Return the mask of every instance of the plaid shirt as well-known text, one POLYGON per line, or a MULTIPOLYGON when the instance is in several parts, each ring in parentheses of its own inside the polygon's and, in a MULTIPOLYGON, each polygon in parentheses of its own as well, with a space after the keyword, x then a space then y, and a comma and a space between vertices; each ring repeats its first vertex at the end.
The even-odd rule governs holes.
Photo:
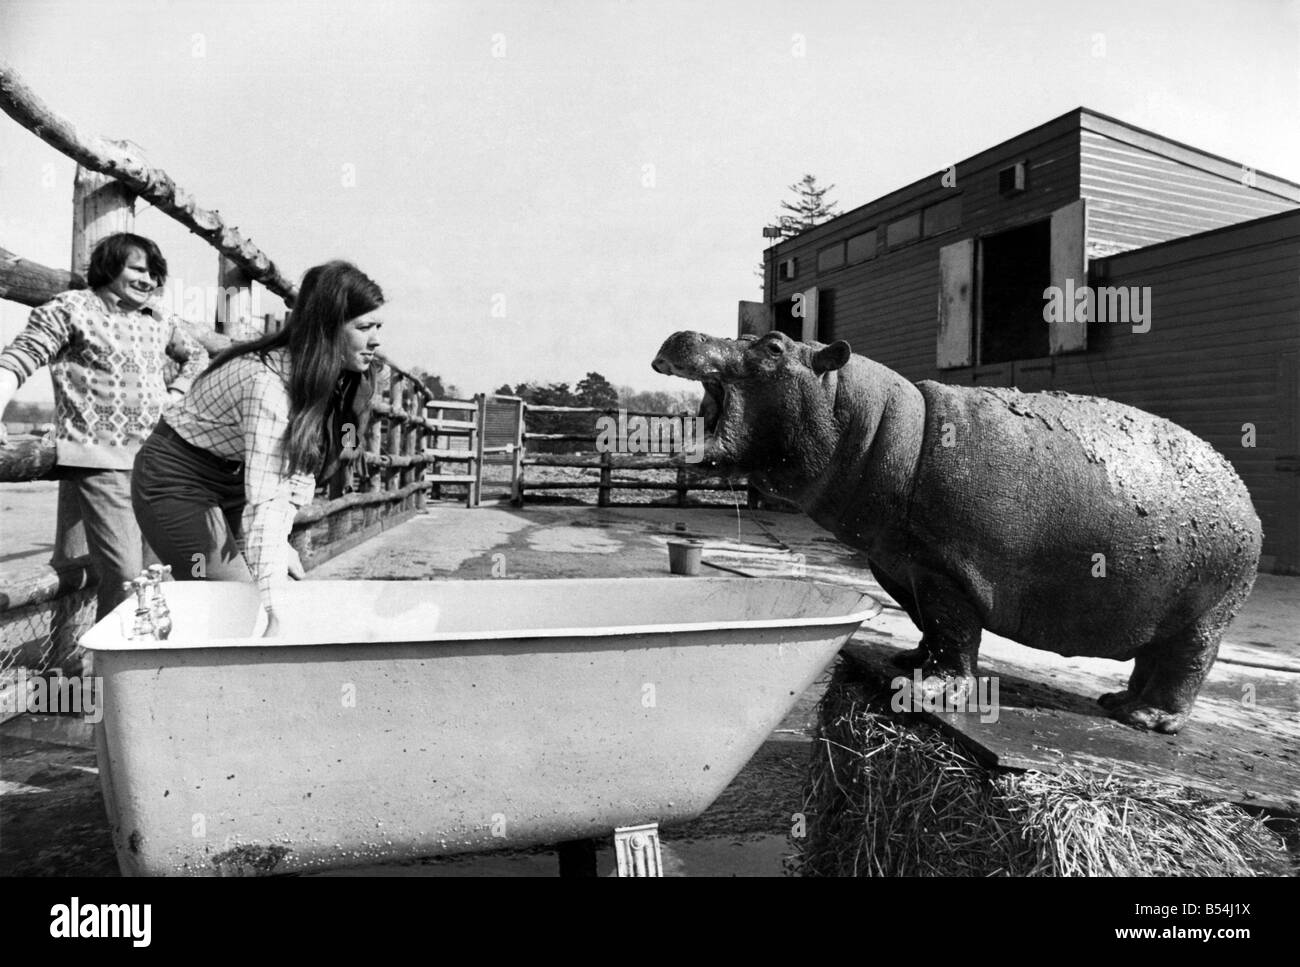
POLYGON ((287 384, 289 365, 286 349, 268 351, 265 365, 256 354, 242 355, 198 379, 189 393, 164 411, 165 420, 185 441, 228 460, 243 462, 245 501, 239 538, 241 550, 259 587, 262 603, 271 611, 277 592, 287 584, 289 537, 297 508, 312 502, 316 480, 312 474, 288 472, 286 444, 289 426, 290 402, 287 384))
POLYGON ((194 337, 167 312, 155 306, 127 312, 113 310, 92 290, 67 290, 31 312, 28 324, 0 355, 0 367, 15 373, 19 385, 45 365, 50 367, 57 413, 56 436, 57 463, 71 466, 130 470, 136 452, 151 432, 169 398, 165 377, 166 355, 183 364, 171 387, 184 392, 207 365, 208 355, 194 337))

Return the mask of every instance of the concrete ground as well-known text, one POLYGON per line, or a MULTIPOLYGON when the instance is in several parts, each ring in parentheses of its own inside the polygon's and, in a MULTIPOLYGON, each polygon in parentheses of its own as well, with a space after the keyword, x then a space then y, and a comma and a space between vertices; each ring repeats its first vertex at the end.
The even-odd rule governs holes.
MULTIPOLYGON (((406 523, 322 564, 309 575, 310 579, 376 578, 419 579, 458 579, 670 576, 667 561, 666 541, 680 536, 705 540, 705 562, 755 575, 794 575, 855 586, 893 603, 868 572, 864 558, 801 515, 747 509, 565 506, 548 505, 513 508, 505 501, 469 511, 458 505, 436 504, 406 523)), ((1250 600, 1231 626, 1219 658, 1300 672, 1300 577, 1260 574, 1250 600)), ((986 633, 980 653, 994 655, 1006 649, 1047 660, 1059 658, 986 633)), ((1128 666, 1104 659, 1061 659, 1065 661, 1101 662, 1119 684, 1127 680, 1128 666)))
MULTIPOLYGON (((674 536, 705 540, 705 574, 789 575, 854 586, 878 596, 888 606, 866 631, 875 641, 913 648, 920 634, 873 581, 862 558, 800 515, 742 509, 529 505, 519 510, 501 502, 472 510, 444 502, 314 569, 307 579, 506 580, 525 578, 635 577, 689 580, 668 573, 666 544, 674 536)), ((112 874, 115 870, 88 728, 68 718, 24 715, 0 726, 0 875, 112 874)), ((815 708, 828 676, 823 674, 709 812, 693 823, 663 833, 665 871, 670 875, 780 875, 783 861, 794 851, 788 838, 792 814, 798 812, 815 708)), ((1236 688, 1241 675, 1270 675, 1292 683, 1300 673, 1300 578, 1261 575, 1249 603, 1230 630, 1215 670, 1222 688, 1236 688)), ((996 667, 1003 662, 1039 680, 1099 691, 1123 686, 1131 666, 1102 659, 1062 658, 986 634, 980 656, 996 667)), ((556 868, 552 854, 538 852, 462 857, 350 871, 383 875, 551 875, 556 868)), ((1259 713, 1272 735, 1292 742, 1300 690, 1290 685, 1274 711, 1259 713)), ((1213 736, 1219 727, 1219 705, 1209 700, 1194 713, 1192 733, 1213 736)), ((1072 714, 1081 715, 1087 732, 1110 727, 1085 691, 1072 714)), ((1283 750, 1285 776, 1293 781, 1300 755, 1283 750)), ((1149 737, 1167 745, 1187 742, 1181 737, 1149 737)), ((607 850, 600 859, 607 873, 614 861, 607 850)))

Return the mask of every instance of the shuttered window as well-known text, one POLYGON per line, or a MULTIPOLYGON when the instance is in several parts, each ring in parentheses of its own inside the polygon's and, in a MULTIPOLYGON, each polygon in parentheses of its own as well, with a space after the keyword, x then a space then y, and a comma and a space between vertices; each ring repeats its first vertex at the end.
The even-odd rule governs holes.
POLYGON ((817 266, 819 272, 829 271, 843 266, 845 262, 845 248, 843 242, 838 242, 833 245, 818 251, 817 266))
POLYGON ((930 206, 923 211, 923 232, 926 238, 955 229, 960 225, 961 215, 961 196, 954 197, 930 206))
POLYGON ((877 251, 877 230, 873 229, 852 237, 847 241, 847 260, 850 264, 875 258, 877 251))
POLYGON ((920 237, 921 225, 921 213, 918 211, 905 216, 890 223, 886 230, 886 243, 888 248, 892 249, 916 240, 920 237))

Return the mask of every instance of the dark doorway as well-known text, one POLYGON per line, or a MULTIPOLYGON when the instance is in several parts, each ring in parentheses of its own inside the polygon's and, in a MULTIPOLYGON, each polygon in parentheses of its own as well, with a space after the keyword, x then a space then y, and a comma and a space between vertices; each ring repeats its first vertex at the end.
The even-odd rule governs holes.
POLYGON ((778 302, 774 308, 774 329, 797 341, 802 338, 803 319, 793 316, 793 298, 788 298, 778 302))
POLYGON ((1051 283, 1050 247, 1051 241, 1050 219, 987 237, 982 242, 979 364, 984 365, 1049 356, 1049 326, 1044 320, 1044 291, 1051 283))
MULTIPOLYGON (((773 328, 800 342, 803 338, 805 319, 794 316, 794 298, 780 300, 774 307, 773 320, 773 328)), ((815 326, 817 341, 828 342, 832 341, 833 323, 833 290, 829 289, 819 288, 816 295, 814 312, 816 313, 815 326)))

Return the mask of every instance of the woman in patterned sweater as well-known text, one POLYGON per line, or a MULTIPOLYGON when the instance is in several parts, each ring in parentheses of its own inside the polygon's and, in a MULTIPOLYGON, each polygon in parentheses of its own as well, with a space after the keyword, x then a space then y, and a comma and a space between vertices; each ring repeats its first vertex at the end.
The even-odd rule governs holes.
POLYGON ((312 268, 305 274, 288 323, 282 330, 220 353, 184 399, 172 406, 137 456, 131 494, 138 520, 152 548, 178 579, 256 581, 268 618, 267 635, 278 634, 277 597, 289 577, 302 577, 301 565, 288 540, 296 510, 312 500, 317 476, 326 476, 364 431, 374 384, 372 371, 381 323, 376 316, 384 296, 377 285, 350 263, 336 261, 312 268))
POLYGON ((137 577, 143 564, 141 534, 130 505, 130 476, 134 457, 157 422, 169 396, 182 396, 209 360, 206 352, 193 336, 169 314, 148 304, 167 279, 167 264, 154 241, 128 232, 108 236, 94 248, 87 273, 90 289, 65 291, 31 312, 27 326, 0 355, 0 413, 19 387, 43 366, 50 366, 56 409, 56 446, 61 506, 70 496, 84 523, 88 550, 99 574, 97 618, 101 618, 123 599, 122 582, 137 577), (183 365, 169 388, 165 383, 165 358, 168 354, 183 365))

